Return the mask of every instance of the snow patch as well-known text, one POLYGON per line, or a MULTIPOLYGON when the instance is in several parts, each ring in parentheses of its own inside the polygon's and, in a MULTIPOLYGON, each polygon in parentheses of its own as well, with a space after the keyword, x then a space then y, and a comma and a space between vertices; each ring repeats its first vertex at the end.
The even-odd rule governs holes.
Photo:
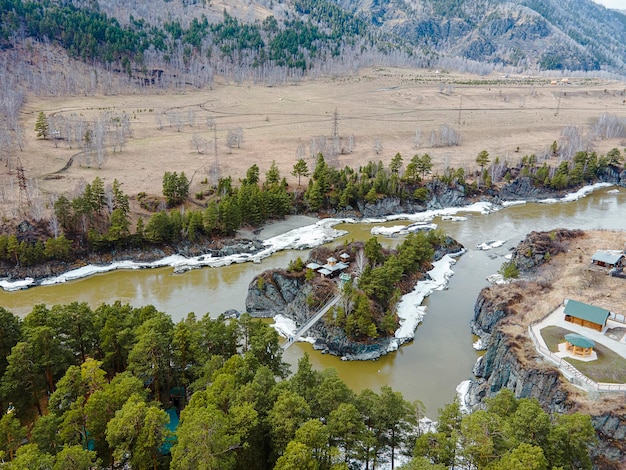
POLYGON ((602 183, 596 183, 592 185, 585 186, 581 188, 577 191, 573 193, 568 194, 562 198, 557 199, 555 198, 550 198, 537 201, 545 204, 550 204, 560 202, 573 202, 585 197, 597 189, 614 186, 612 183, 600 182, 602 183))
POLYGON ((611 189, 613 190, 608 190, 607 193, 610 194, 615 194, 620 193, 620 190, 618 189, 611 189))
POLYGON ((433 263, 433 268, 428 272, 429 280, 419 281, 412 292, 403 295, 397 306, 397 312, 399 319, 400 326, 395 333, 396 342, 392 342, 388 350, 391 351, 397 349, 398 345, 410 340, 414 338, 417 327, 422 320, 426 313, 426 307, 421 305, 425 297, 426 297, 436 290, 442 290, 447 287, 449 278, 453 275, 451 266, 457 262, 451 255, 446 255, 439 260, 433 263))
POLYGON ((502 284, 508 284, 510 281, 504 278, 504 276, 498 273, 491 275, 487 277, 487 281, 493 284, 501 285, 502 284))
MULTIPOLYGON (((273 317, 274 323, 270 326, 277 331, 280 336, 290 339, 294 338, 298 328, 294 320, 283 315, 278 314, 273 317)), ((305 337, 299 337, 297 341, 304 342, 314 343, 315 339, 309 336, 305 337)))
POLYGON ((509 207, 528 204, 527 203, 527 201, 523 200, 519 200, 515 201, 503 201, 501 204, 503 208, 509 207))
POLYGON ((33 278, 28 277, 24 279, 15 281, 0 280, 0 287, 6 291, 15 291, 28 288, 33 284, 34 280, 33 278))
POLYGON ((470 411, 468 404, 467 398, 471 381, 469 380, 465 380, 460 383, 456 388, 457 395, 459 399, 460 410, 464 413, 469 413, 470 411))
POLYGON ((491 240, 493 241, 482 242, 484 243, 477 244, 477 249, 485 251, 502 246, 507 242, 503 240, 491 240))
POLYGON ((467 219, 467 217, 461 216, 443 215, 445 216, 441 216, 441 220, 448 221, 452 221, 456 222, 461 221, 466 221, 467 219))
POLYGON ((486 346, 482 338, 479 338, 478 340, 473 343, 473 349, 477 350, 478 351, 482 351, 486 349, 486 346))
POLYGON ((398 235, 407 235, 405 234, 421 231, 435 230, 438 226, 435 224, 429 224, 422 222, 418 222, 408 225, 396 225, 391 227, 377 226, 373 227, 369 232, 373 235, 380 235, 388 237, 392 237, 398 235))

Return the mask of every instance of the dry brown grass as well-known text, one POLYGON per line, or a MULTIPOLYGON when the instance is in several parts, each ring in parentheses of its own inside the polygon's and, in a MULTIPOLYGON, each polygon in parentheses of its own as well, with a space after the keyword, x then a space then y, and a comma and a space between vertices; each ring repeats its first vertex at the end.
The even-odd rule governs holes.
MULTIPOLYGON (((548 363, 538 363, 533 360, 538 355, 527 336, 528 325, 532 322, 540 320, 550 313, 566 298, 570 298, 602 307, 617 313, 626 313, 626 280, 608 276, 605 271, 599 272, 589 264, 591 257, 597 249, 622 249, 626 241, 626 233, 618 231, 593 230, 585 232, 584 236, 569 240, 568 250, 553 257, 536 275, 535 280, 524 280, 508 285, 493 287, 502 297, 513 296, 519 301, 510 306, 514 314, 504 318, 503 330, 513 338, 519 338, 524 348, 519 356, 521 362, 533 367, 553 367, 548 363)), ((564 382, 572 398, 582 412, 597 413, 609 410, 623 410, 625 406, 621 396, 587 394, 564 382)))
MULTIPOLYGON (((214 160, 212 148, 205 155, 198 154, 191 143, 193 133, 212 140, 213 132, 204 125, 209 117, 217 124, 218 159, 222 174, 240 178, 254 162, 260 166, 262 178, 274 159, 291 184, 297 180, 290 176, 298 145, 308 145, 312 136, 331 135, 334 108, 339 112, 339 131, 342 136, 355 135, 355 152, 339 156, 338 165, 358 166, 370 160, 388 162, 399 151, 407 164, 413 154, 427 152, 432 156, 436 172, 448 166, 475 169, 474 159, 480 150, 487 149, 491 156, 516 162, 525 154, 544 152, 567 124, 584 127, 603 112, 625 116, 623 83, 574 79, 568 87, 551 86, 548 78, 521 80, 439 73, 433 71, 378 68, 365 70, 353 76, 305 81, 297 85, 274 87, 217 83, 212 90, 191 90, 183 93, 61 97, 29 97, 21 118, 27 145, 23 152, 18 152, 28 178, 36 182, 42 194, 70 192, 81 181, 92 181, 96 174, 109 183, 115 178, 123 182, 123 188, 130 196, 142 192, 160 195, 163 171, 184 171, 188 176, 196 173, 190 194, 199 190, 208 166, 214 160), (57 179, 44 178, 63 167, 76 150, 71 150, 61 142, 56 149, 51 141, 36 140, 34 129, 37 112, 75 114, 91 120, 104 109, 119 113, 123 111, 131 116, 133 136, 122 153, 111 153, 102 170, 74 165, 57 179), (444 123, 462 132, 463 141, 459 147, 428 148, 429 134, 444 123), (164 129, 158 129, 156 115, 170 111, 194 112, 195 126, 186 126, 179 132, 164 121, 164 129), (229 153, 224 143, 228 130, 239 126, 244 130, 244 146, 229 153), (374 140, 382 138, 384 151, 379 155, 374 152, 374 140), (421 145, 414 149, 413 140, 417 128, 421 129, 421 145), (440 83, 451 83, 450 94, 440 93, 440 83)), ((619 145, 618 141, 598 142, 598 150, 602 152, 619 145)), ((0 181, 9 170, 1 166, 0 181)))

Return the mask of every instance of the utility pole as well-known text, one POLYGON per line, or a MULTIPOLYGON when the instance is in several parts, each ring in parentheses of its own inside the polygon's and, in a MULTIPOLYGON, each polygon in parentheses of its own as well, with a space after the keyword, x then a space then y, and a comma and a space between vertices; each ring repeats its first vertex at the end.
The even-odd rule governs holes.
POLYGON ((18 156, 16 169, 19 188, 19 201, 20 207, 24 196, 26 199, 27 205, 30 206, 33 204, 28 193, 27 185, 27 181, 25 175, 23 166, 20 158, 18 156))

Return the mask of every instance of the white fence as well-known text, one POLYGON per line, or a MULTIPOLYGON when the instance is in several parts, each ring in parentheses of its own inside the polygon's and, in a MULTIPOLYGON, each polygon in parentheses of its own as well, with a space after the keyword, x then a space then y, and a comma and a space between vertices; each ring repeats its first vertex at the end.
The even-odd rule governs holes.
POLYGON ((528 327, 529 334, 538 352, 542 354, 546 358, 557 365, 567 379, 572 383, 583 388, 588 391, 607 392, 626 392, 626 384, 599 383, 592 380, 580 372, 571 364, 541 345, 536 336, 533 330, 533 326, 540 322, 534 322, 528 327))

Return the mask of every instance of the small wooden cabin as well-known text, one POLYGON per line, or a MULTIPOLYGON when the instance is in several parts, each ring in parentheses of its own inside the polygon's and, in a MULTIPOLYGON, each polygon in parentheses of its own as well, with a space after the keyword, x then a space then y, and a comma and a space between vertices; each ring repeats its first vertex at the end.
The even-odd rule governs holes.
POLYGON ((590 356, 592 354, 595 343, 591 340, 581 335, 574 333, 569 333, 564 336, 566 343, 566 350, 575 356, 586 357, 590 356))
POLYGON ((564 312, 566 321, 585 327, 600 331, 606 326, 606 323, 610 313, 608 310, 595 306, 590 305, 569 299, 566 302, 564 312))
POLYGON ((613 250, 597 250, 592 257, 592 263, 603 267, 612 268, 621 265, 622 261, 624 257, 624 252, 613 250))

